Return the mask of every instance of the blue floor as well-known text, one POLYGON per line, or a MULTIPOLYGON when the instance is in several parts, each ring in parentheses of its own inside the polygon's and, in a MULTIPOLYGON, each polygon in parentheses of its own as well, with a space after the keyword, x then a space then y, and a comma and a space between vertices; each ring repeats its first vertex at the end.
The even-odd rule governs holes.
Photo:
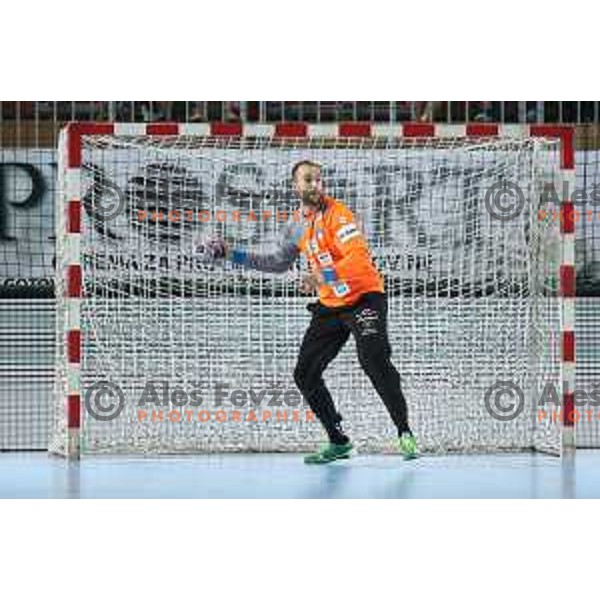
POLYGON ((355 456, 351 460, 323 466, 305 466, 300 455, 277 454, 180 456, 176 457, 86 457, 77 465, 42 453, 0 453, 0 498, 600 498, 600 451, 579 451, 575 457, 561 459, 541 454, 466 455, 425 457, 406 463, 396 456, 355 456))

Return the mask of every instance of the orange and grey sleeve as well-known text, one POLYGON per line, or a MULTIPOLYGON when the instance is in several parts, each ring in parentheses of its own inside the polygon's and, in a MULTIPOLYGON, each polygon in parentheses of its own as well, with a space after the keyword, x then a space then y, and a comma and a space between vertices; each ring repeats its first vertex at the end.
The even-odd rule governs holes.
POLYGON ((276 273, 282 273, 288 270, 293 264, 301 251, 299 245, 302 234, 302 225, 294 225, 285 228, 282 234, 279 242, 274 252, 262 254, 244 249, 234 249, 231 254, 230 259, 232 263, 263 272, 276 273))

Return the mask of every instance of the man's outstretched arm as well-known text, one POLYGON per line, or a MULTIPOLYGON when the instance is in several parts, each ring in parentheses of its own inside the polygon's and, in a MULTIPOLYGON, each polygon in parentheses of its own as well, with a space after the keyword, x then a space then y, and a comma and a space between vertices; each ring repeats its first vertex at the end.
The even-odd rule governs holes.
POLYGON ((240 248, 233 248, 222 240, 214 240, 203 246, 203 251, 208 253, 212 259, 227 259, 234 264, 240 265, 246 268, 269 273, 283 273, 291 267, 298 256, 300 251, 298 244, 302 234, 302 226, 292 226, 284 228, 281 238, 274 252, 264 254, 240 248))

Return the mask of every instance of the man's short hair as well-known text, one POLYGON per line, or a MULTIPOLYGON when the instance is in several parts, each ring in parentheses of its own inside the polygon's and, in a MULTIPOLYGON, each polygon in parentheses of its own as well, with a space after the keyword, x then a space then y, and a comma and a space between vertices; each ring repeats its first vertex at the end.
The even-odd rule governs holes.
POLYGON ((321 170, 321 166, 320 164, 310 160, 305 159, 298 162, 293 166, 292 171, 292 178, 295 179, 296 174, 300 167, 305 166, 315 167, 321 170))

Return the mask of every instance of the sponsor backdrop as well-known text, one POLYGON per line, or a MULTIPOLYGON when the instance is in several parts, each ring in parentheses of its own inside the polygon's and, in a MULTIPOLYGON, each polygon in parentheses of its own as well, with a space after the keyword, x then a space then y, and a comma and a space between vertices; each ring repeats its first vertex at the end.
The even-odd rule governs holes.
MULTIPOLYGON (((275 212, 271 219, 264 219, 259 211, 256 221, 248 218, 249 205, 270 211, 292 211, 296 205, 285 173, 266 173, 250 156, 244 164, 235 165, 224 163, 221 169, 212 169, 209 177, 197 177, 178 162, 147 165, 141 170, 119 178, 118 184, 127 192, 123 214, 107 225, 108 229, 122 227, 124 218, 146 234, 154 231, 162 244, 152 244, 155 253, 142 256, 138 242, 131 257, 134 269, 175 271, 194 268, 187 258, 175 262, 166 248, 183 243, 180 237, 183 231, 185 246, 191 250, 192 239, 216 231, 232 232, 235 240, 246 245, 259 246, 270 244, 276 237, 278 227, 275 212), (172 196, 182 192, 180 210, 196 211, 190 222, 174 223, 165 209, 164 218, 153 227, 140 227, 140 220, 154 218, 151 212, 141 218, 138 209, 161 209, 161 199, 167 191, 172 196), (151 197, 136 190, 143 183, 156 185, 151 197), (242 212, 241 222, 233 225, 232 216, 235 210, 242 212), (218 209, 226 213, 226 222, 218 221, 218 209), (156 255, 156 248, 164 248, 164 256, 156 255), (206 215, 197 216, 204 208, 206 215)), ((435 208, 442 205, 434 180, 424 181, 419 170, 397 173, 398 166, 382 162, 375 169, 359 169, 350 178, 346 169, 342 174, 326 168, 325 179, 335 183, 333 191, 353 208, 360 210, 365 189, 374 199, 368 210, 361 210, 361 218, 375 248, 381 248, 376 257, 384 269, 396 272, 416 267, 439 272, 439 264, 447 265, 448 249, 441 240, 423 239, 447 228, 457 228, 465 218, 464 213, 435 208), (392 240, 395 247, 416 248, 420 246, 429 248, 426 257, 397 251, 393 257, 385 256, 383 250, 392 240), (436 226, 429 231, 415 224, 424 222, 423 215, 436 226)), ((5 150, 0 150, 0 297, 52 297, 54 262, 54 208, 57 174, 56 152, 52 150, 5 150)), ((600 245, 593 242, 600 239, 600 213, 595 191, 600 182, 588 173, 578 169, 577 187, 587 195, 587 201, 581 202, 576 245, 579 295, 600 296, 600 245)), ((111 194, 101 172, 92 166, 88 171, 90 190, 103 188, 109 202, 111 194)), ((487 183, 481 177, 467 189, 460 189, 457 193, 481 197, 480 188, 487 183)), ((483 206, 475 206, 467 218, 490 221, 483 206)), ((585 164, 585 151, 577 152, 577 164, 585 164)), ((466 243, 470 243, 468 230, 458 236, 466 243)), ((457 235, 445 235, 446 240, 456 241, 457 235)), ((453 189, 445 181, 443 190, 453 189)), ((120 260, 126 260, 122 247, 120 260)), ((177 209, 177 201, 168 205, 177 209)))

